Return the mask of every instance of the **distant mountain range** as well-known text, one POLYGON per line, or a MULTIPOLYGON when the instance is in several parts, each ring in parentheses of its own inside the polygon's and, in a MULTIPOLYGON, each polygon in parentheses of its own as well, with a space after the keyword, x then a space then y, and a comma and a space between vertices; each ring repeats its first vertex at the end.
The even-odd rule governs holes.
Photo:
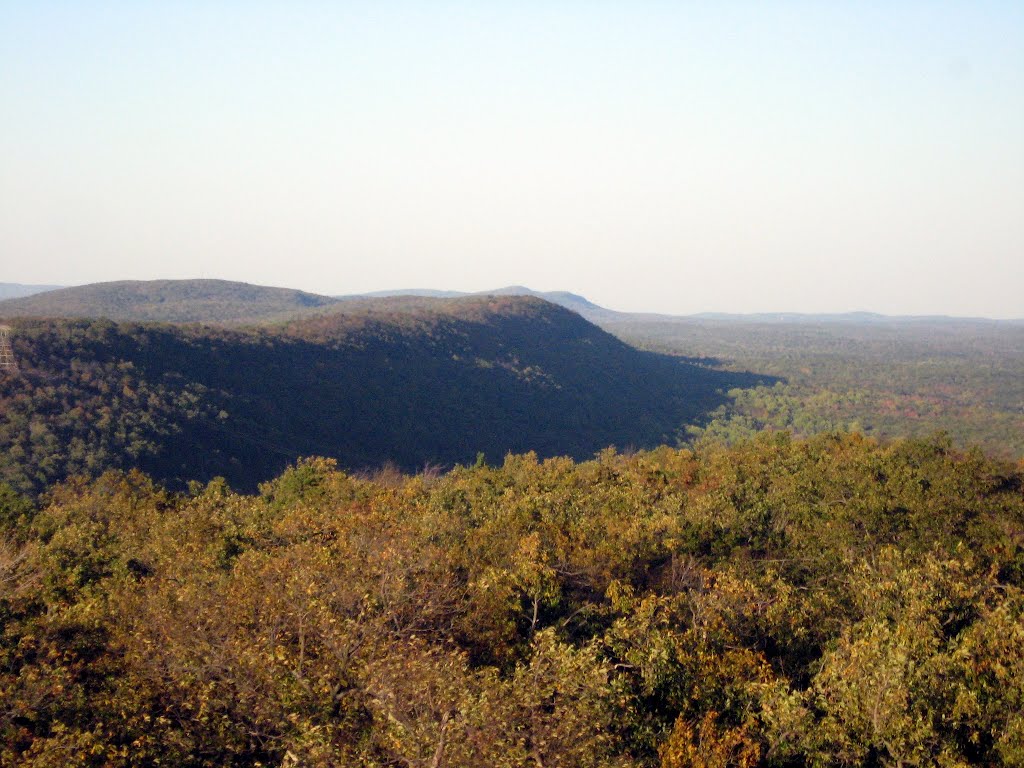
POLYGON ((538 292, 522 286, 514 286, 473 294, 453 291, 413 290, 384 291, 367 294, 332 297, 295 290, 220 280, 157 280, 153 281, 118 281, 70 287, 0 284, 0 317, 73 317, 104 318, 121 321, 155 321, 159 322, 231 324, 279 321, 324 308, 346 306, 355 301, 394 297, 423 298, 454 298, 476 296, 534 296, 582 313, 605 313, 609 312, 580 296, 566 292, 538 292))
POLYGON ((602 307, 577 294, 565 291, 536 291, 524 286, 512 286, 474 293, 427 289, 400 289, 359 294, 328 296, 296 290, 221 280, 157 280, 153 281, 120 281, 69 287, 0 283, 0 317, 104 317, 108 319, 184 323, 242 324, 279 321, 352 301, 393 297, 454 298, 477 296, 532 296, 564 307, 603 327, 636 322, 701 322, 810 324, 819 323, 968 322, 1003 322, 1020 323, 1024 320, 1002 321, 944 316, 891 316, 868 312, 828 313, 703 313, 688 315, 622 312, 602 307))

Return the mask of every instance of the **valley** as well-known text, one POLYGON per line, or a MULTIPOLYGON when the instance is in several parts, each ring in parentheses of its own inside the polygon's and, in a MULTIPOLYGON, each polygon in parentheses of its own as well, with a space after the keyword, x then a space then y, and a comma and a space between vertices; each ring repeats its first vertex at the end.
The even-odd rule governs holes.
POLYGON ((396 291, 385 295, 334 297, 229 282, 200 280, 113 283, 62 289, 0 302, 0 318, 9 318, 23 374, 0 381, 5 417, 0 432, 5 455, 1 477, 27 493, 70 475, 137 466, 174 487, 220 475, 248 490, 302 456, 325 454, 352 471, 392 463, 406 471, 475 461, 478 453, 494 462, 510 451, 585 458, 605 447, 636 448, 746 439, 767 428, 801 436, 851 429, 884 440, 946 432, 958 445, 977 445, 993 455, 1012 459, 1024 455, 1024 323, 946 318, 891 318, 867 315, 803 316, 665 316, 614 312, 569 292, 544 293, 517 286, 476 295, 439 291, 396 291))
POLYGON ((1024 667, 1024 480, 1021 476, 1021 323, 872 317, 672 317, 615 313, 574 294, 511 288, 478 295, 323 296, 212 280, 67 288, 0 303, 16 368, 0 374, 0 764, 49 767, 55 754, 97 757, 81 765, 341 765, 671 768, 921 764, 1013 765, 1020 754, 1024 667))

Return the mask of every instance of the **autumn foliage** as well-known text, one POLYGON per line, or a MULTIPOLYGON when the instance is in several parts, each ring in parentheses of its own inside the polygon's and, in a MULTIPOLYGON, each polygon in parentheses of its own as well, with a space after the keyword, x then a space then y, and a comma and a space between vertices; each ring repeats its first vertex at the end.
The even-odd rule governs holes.
POLYGON ((0 764, 15 766, 173 766, 652 767, 1021 765, 1024 761, 1024 482, 1020 467, 958 450, 942 439, 878 445, 857 435, 833 434, 799 442, 783 434, 766 434, 730 448, 600 455, 587 463, 510 454, 501 466, 459 467, 446 474, 351 476, 324 459, 301 460, 254 495, 238 495, 218 480, 184 494, 169 494, 135 471, 54 486, 36 505, 0 491, 0 764))

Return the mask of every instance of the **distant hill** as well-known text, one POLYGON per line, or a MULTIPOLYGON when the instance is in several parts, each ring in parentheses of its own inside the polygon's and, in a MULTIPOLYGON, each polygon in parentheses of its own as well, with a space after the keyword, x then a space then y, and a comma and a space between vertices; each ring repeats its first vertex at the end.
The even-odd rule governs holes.
POLYGON ((402 297, 455 298, 471 295, 465 292, 428 289, 398 289, 396 290, 385 290, 359 294, 339 296, 334 297, 340 299, 369 298, 402 297))
POLYGON ((309 309, 327 306, 337 302, 333 298, 290 289, 260 286, 221 280, 157 280, 153 281, 124 281, 100 283, 54 290, 26 297, 0 301, 0 317, 63 317, 104 318, 115 320, 152 321, 183 323, 240 323, 281 319, 309 309))
POLYGON ((398 297, 415 298, 458 298, 474 296, 533 296, 567 308, 592 319, 611 313, 580 296, 567 292, 540 292, 521 286, 512 286, 473 294, 460 292, 424 289, 403 289, 334 297, 308 293, 302 291, 221 280, 159 280, 155 281, 117 281, 50 290, 44 295, 19 294, 19 298, 0 299, 0 317, 36 317, 103 318, 121 321, 226 324, 273 322, 289 319, 301 314, 327 311, 355 301, 363 306, 367 300, 398 297))
POLYGON ((532 297, 503 296, 454 299, 402 298, 356 301, 349 308, 257 330, 73 320, 15 319, 13 345, 23 373, 0 377, 0 478, 31 492, 72 473, 95 474, 108 467, 137 467, 170 484, 222 475, 237 487, 251 489, 302 455, 333 455, 347 468, 375 467, 390 461, 404 468, 472 462, 480 451, 496 462, 508 451, 587 457, 609 445, 642 447, 675 441, 678 432, 724 402, 723 391, 756 383, 750 375, 712 371, 675 358, 635 350, 566 309, 532 297))
POLYGON ((473 293, 428 289, 399 289, 336 297, 341 300, 393 297, 397 296, 447 298, 473 296, 533 296, 567 308, 613 333, 622 328, 636 329, 650 323, 655 325, 704 323, 802 325, 831 324, 848 325, 895 324, 899 325, 994 323, 1005 325, 1021 325, 1024 320, 999 320, 939 315, 905 316, 859 311, 836 313, 803 313, 793 312, 737 313, 707 312, 685 315, 678 315, 647 312, 624 312, 601 306, 580 295, 566 291, 538 291, 518 285, 473 293))
POLYGON ((14 283, 0 283, 0 300, 15 298, 25 297, 61 288, 63 286, 51 285, 30 285, 14 283))
POLYGON ((455 298, 475 296, 532 296, 562 306, 607 329, 646 324, 709 322, 752 324, 811 324, 828 323, 851 324, 1000 322, 1020 325, 1024 320, 1007 321, 939 316, 890 316, 867 312, 816 314, 786 312, 742 314, 708 312, 690 315, 623 312, 600 306, 580 295, 566 291, 538 291, 519 285, 472 293, 459 291, 428 289, 397 289, 339 296, 327 296, 296 290, 221 280, 156 280, 152 281, 118 281, 70 287, 0 283, 0 317, 85 317, 132 321, 226 324, 277 322, 302 314, 328 311, 343 304, 383 298, 455 298))
POLYGON ((591 320, 609 314, 613 315, 620 314, 594 304, 582 296, 565 291, 553 291, 547 292, 537 291, 524 286, 510 286, 501 288, 473 293, 427 289, 400 289, 337 297, 344 300, 372 298, 404 297, 453 298, 475 296, 529 296, 542 299, 551 303, 559 305, 578 313, 591 320))
POLYGON ((533 296, 567 308, 585 316, 589 313, 603 313, 609 311, 591 302, 582 296, 565 291, 555 291, 545 292, 535 291, 523 286, 511 286, 491 291, 483 292, 487 295, 533 296))

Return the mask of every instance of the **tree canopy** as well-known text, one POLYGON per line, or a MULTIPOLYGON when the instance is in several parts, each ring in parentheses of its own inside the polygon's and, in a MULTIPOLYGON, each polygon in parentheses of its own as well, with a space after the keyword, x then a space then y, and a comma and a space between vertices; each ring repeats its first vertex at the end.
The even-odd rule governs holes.
POLYGON ((352 476, 327 459, 303 459, 251 495, 236 494, 220 480, 172 494, 134 470, 58 484, 33 504, 7 490, 0 492, 0 764, 21 766, 268 765, 425 766, 893 766, 1020 765, 1024 759, 1024 480, 1022 467, 956 448, 944 437, 880 445, 859 435, 835 433, 803 441, 778 432, 727 446, 620 454, 609 450, 588 461, 509 454, 500 465, 460 466, 445 474, 352 476))

